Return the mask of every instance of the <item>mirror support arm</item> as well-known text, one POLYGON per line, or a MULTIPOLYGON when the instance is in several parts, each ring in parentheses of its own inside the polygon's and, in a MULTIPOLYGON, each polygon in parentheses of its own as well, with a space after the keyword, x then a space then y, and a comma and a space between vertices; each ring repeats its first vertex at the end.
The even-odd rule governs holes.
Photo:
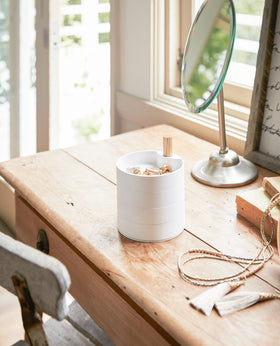
POLYGON ((219 137, 220 153, 222 154, 226 154, 228 151, 228 149, 226 141, 226 134, 225 123, 224 106, 223 87, 222 87, 217 97, 218 107, 218 112, 219 132, 219 137))
POLYGON ((225 122, 224 107, 223 88, 221 88, 217 97, 218 105, 219 135, 220 149, 210 154, 209 160, 205 159, 198 162, 192 167, 192 176, 197 180, 207 185, 219 187, 233 187, 245 185, 254 180, 257 176, 257 167, 250 162, 240 157, 233 151, 228 149, 226 142, 226 135, 225 122))
MULTIPOLYGON (((227 147, 226 134, 223 88, 222 86, 231 56, 235 34, 236 22, 234 6, 233 0, 205 0, 197 15, 190 31, 183 58, 182 77, 183 94, 187 106, 194 112, 198 113, 206 109, 217 95, 219 133, 219 142, 220 148, 211 153, 208 159, 201 160, 194 165, 191 172, 192 176, 198 181, 207 185, 218 187, 232 187, 241 186, 249 183, 256 179, 257 175, 257 167, 249 161, 239 156, 227 147), (200 66, 204 66, 203 59, 198 56, 198 52, 207 58, 206 49, 204 53, 203 47, 208 47, 206 41, 210 36, 210 32, 206 31, 204 24, 209 25, 209 23, 218 30, 214 23, 216 23, 216 18, 224 12, 227 13, 228 25, 220 31, 227 33, 228 41, 224 41, 222 50, 215 51, 221 59, 224 55, 224 60, 217 60, 213 59, 212 68, 215 73, 214 84, 203 89, 198 93, 192 91, 199 82, 198 78, 191 79, 192 85, 190 81, 190 76, 194 74, 194 70, 195 63, 197 67, 195 71, 199 74, 200 66), (208 36, 201 36, 203 31, 208 32, 208 36), (200 39, 202 44, 199 50, 197 44, 200 39), (188 58, 189 63, 185 63, 188 58), (227 50, 224 49, 227 44, 227 50)), ((213 42, 217 39, 213 32, 213 42)))

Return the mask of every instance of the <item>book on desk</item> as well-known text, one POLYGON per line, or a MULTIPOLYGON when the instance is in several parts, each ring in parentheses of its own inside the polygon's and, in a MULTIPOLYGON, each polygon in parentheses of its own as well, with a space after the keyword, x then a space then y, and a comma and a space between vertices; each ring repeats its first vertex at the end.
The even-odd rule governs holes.
MULTIPOLYGON (((237 213, 245 218, 257 227, 260 228, 261 220, 264 213, 267 208, 272 197, 276 194, 280 192, 280 176, 275 177, 264 177, 262 187, 257 189, 246 191, 238 193, 236 197, 236 201, 237 213)), ((278 225, 280 217, 280 207, 278 206, 271 210, 271 214, 273 225, 273 236, 272 241, 276 242, 277 233, 278 225)), ((270 238, 271 230, 271 221, 268 217, 265 222, 265 228, 264 226, 265 234, 270 238)))

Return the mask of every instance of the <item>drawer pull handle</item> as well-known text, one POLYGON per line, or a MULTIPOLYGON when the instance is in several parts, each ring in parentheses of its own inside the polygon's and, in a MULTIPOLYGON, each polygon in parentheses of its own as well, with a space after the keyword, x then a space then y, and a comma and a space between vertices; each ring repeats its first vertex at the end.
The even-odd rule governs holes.
POLYGON ((46 232, 42 229, 40 229, 37 236, 37 246, 36 244, 37 249, 47 254, 49 253, 49 245, 48 238, 46 232))

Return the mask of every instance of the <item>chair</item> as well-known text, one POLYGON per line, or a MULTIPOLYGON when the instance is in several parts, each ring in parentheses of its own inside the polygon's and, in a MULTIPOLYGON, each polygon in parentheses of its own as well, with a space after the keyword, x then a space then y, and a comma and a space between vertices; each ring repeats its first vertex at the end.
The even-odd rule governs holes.
POLYGON ((114 345, 111 341, 82 308, 74 300, 69 307, 66 301, 66 294, 70 285, 70 278, 67 269, 61 262, 54 258, 11 238, 11 237, 0 232, 0 285, 18 297, 21 308, 23 324, 26 335, 26 341, 19 341, 14 345, 77 345, 81 346, 96 345, 114 345), (51 316, 44 324, 42 321, 42 313, 46 313, 51 316))

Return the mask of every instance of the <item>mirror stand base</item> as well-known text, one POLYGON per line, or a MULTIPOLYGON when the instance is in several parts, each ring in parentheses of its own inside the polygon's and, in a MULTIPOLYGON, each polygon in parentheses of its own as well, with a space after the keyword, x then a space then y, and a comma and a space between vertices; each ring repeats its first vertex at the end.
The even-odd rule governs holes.
POLYGON ((198 181, 202 183, 210 186, 219 187, 235 187, 245 185, 250 183, 256 179, 258 174, 257 168, 254 164, 247 160, 238 156, 234 151, 228 150, 227 154, 222 154, 218 151, 211 154, 209 159, 202 160, 198 162, 193 166, 191 174, 198 181), (232 161, 232 156, 234 158, 232 161))

